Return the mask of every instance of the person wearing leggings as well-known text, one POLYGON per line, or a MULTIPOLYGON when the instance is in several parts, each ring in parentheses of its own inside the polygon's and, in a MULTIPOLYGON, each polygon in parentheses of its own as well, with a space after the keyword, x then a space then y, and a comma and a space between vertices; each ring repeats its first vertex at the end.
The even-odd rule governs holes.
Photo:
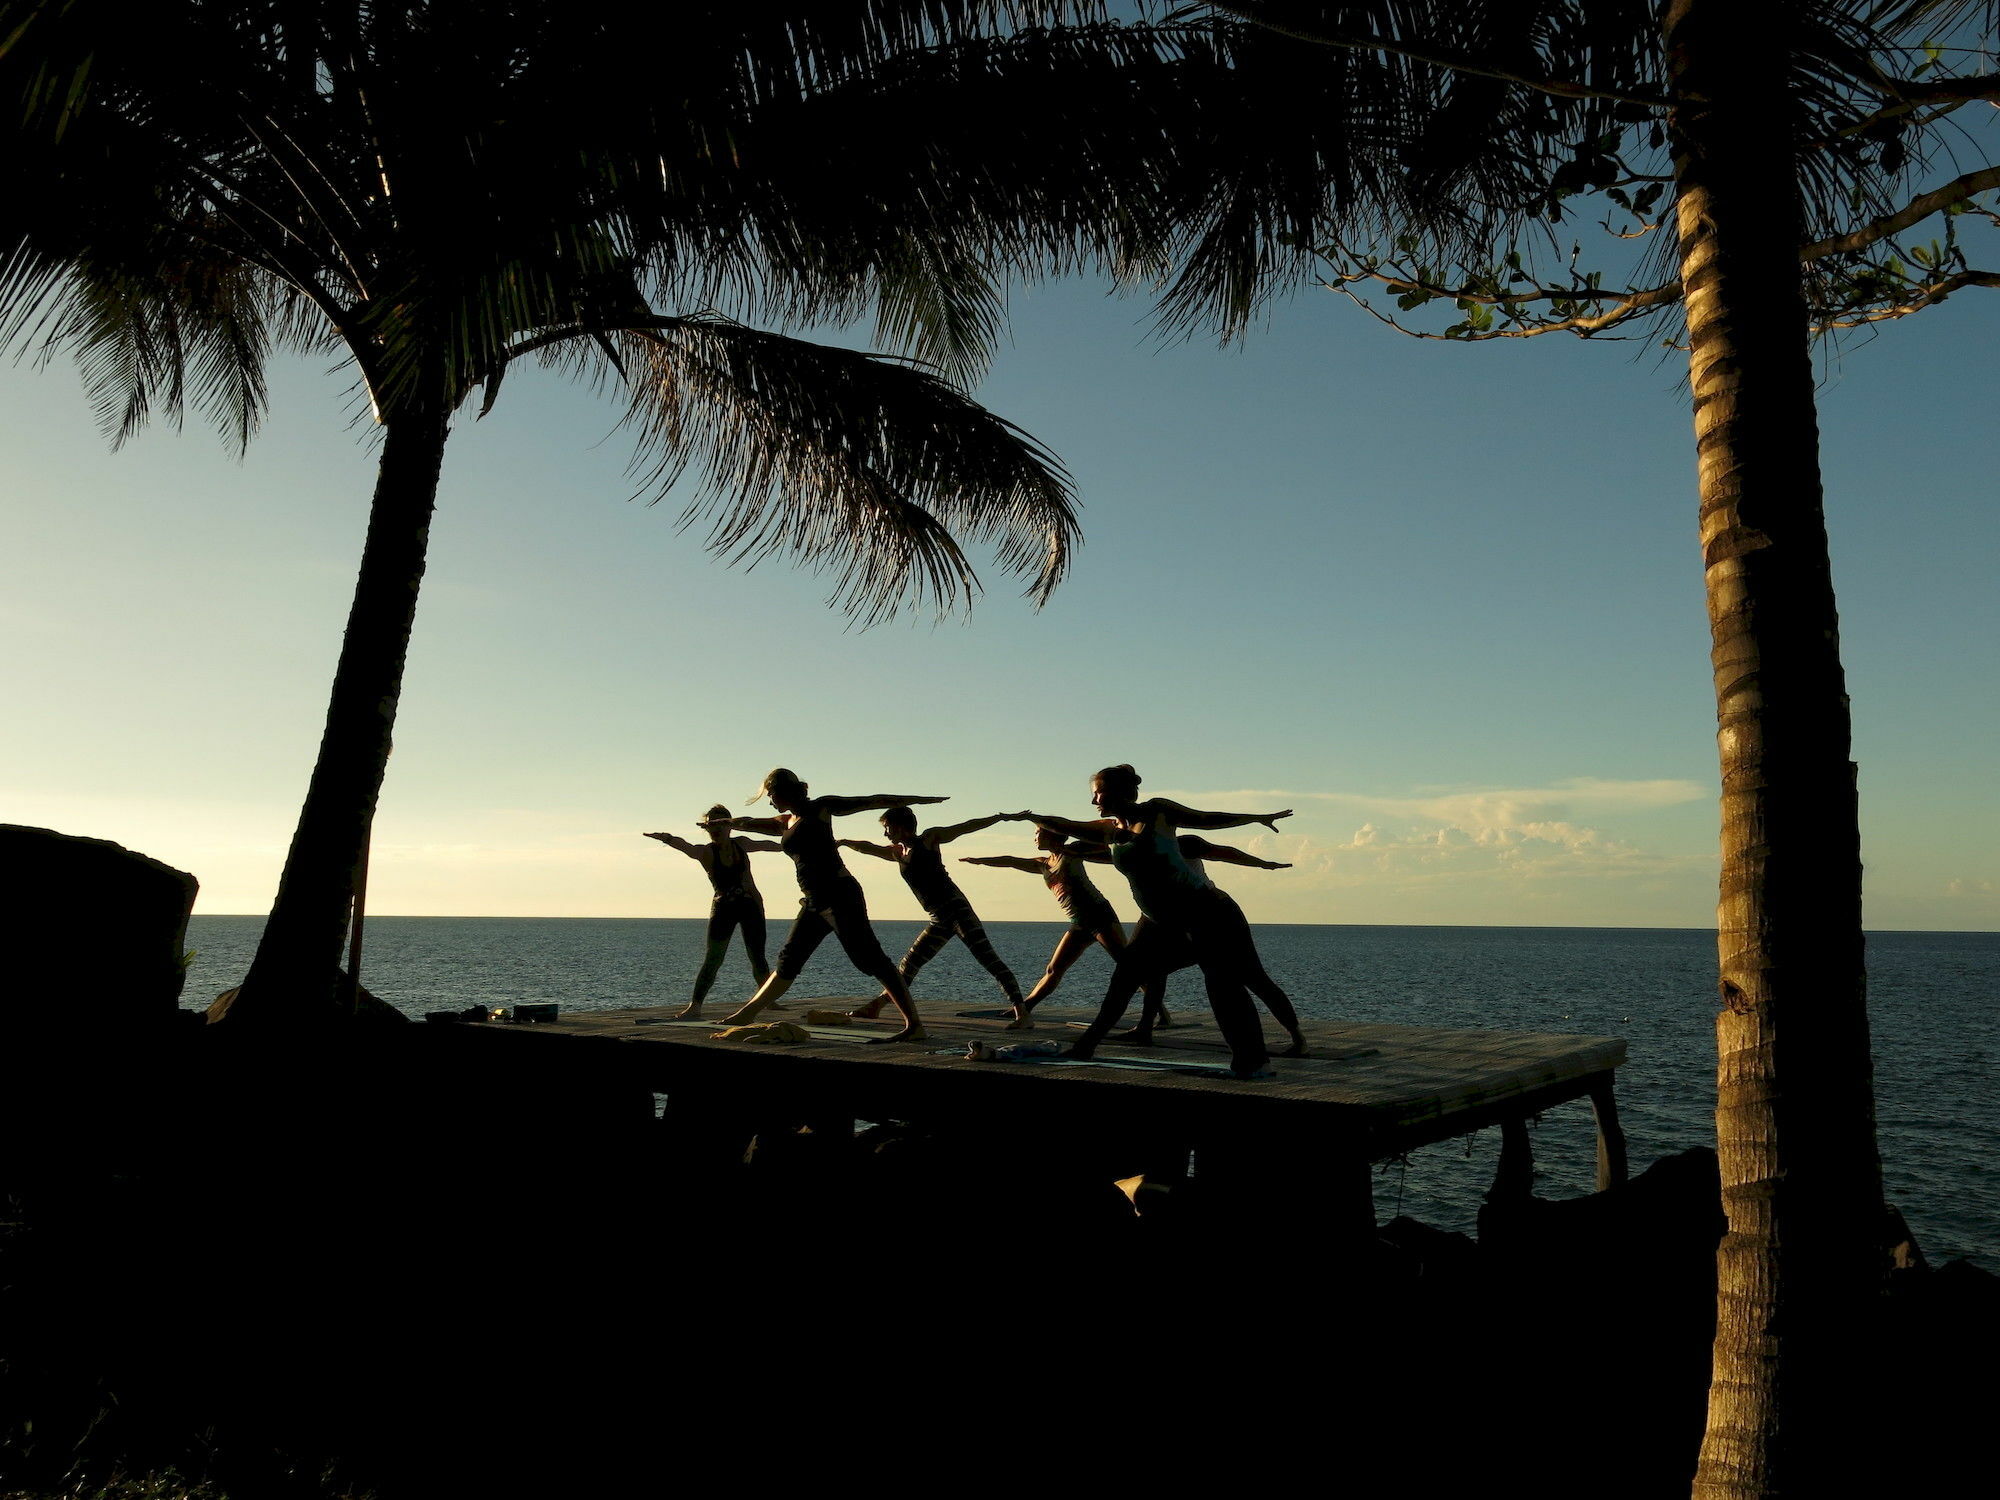
MULTIPOLYGON (((916 813, 908 805, 888 808, 880 819, 888 845, 853 839, 838 839, 839 846, 898 863, 903 879, 929 918, 899 965, 899 972, 906 985, 956 936, 999 985, 1018 1019, 1024 1014, 1022 995, 1014 974, 996 952, 980 919, 944 864, 941 846, 969 833, 980 831, 1003 819, 999 814, 919 831, 916 813)), ((852 1013, 858 1017, 873 1018, 892 997, 887 991, 852 1013)))
POLYGON ((1089 822, 1032 813, 1020 815, 1036 825, 1107 846, 1112 864, 1126 876, 1140 910, 1149 921, 1136 933, 1121 957, 1099 1013, 1070 1048, 1070 1055, 1088 1058, 1122 1017, 1132 995, 1146 981, 1159 979, 1188 958, 1202 970, 1211 1010, 1231 1052, 1231 1071, 1243 1079, 1269 1076, 1269 1056, 1247 981, 1258 960, 1247 922, 1233 901, 1224 901, 1206 875, 1191 868, 1177 841, 1180 826, 1214 831, 1258 822, 1272 828, 1291 813, 1243 814, 1199 811, 1165 798, 1139 799, 1140 774, 1128 764, 1105 768, 1092 778, 1092 802, 1104 816, 1089 822))
POLYGON ((766 958, 766 921, 763 901, 751 874, 751 854, 780 851, 779 843, 731 836, 728 808, 717 803, 694 825, 707 833, 708 843, 696 844, 664 831, 644 834, 696 860, 713 889, 704 960, 697 975, 690 1003, 672 1019, 697 1019, 725 959, 731 937, 740 929, 755 983, 760 987, 772 972, 766 958))
MULTIPOLYGON (((1054 830, 1035 828, 1034 836, 1038 857, 1006 856, 967 857, 960 862, 1017 870, 1041 877, 1069 922, 1069 926, 1058 940, 1041 977, 1018 1006, 1007 1030, 1033 1029, 1032 1010, 1059 986, 1067 971, 1095 944, 1103 947, 1115 962, 1128 945, 1124 928, 1112 904, 1094 884, 1084 864, 1085 850, 1103 850, 1105 846, 1075 841, 1054 830)), ((1141 1025, 1148 1041, 1154 1026, 1170 1027, 1173 1023, 1156 997, 1156 985, 1147 985, 1141 1025)))
MULTIPOLYGON (((1245 976, 1246 987, 1256 996, 1290 1037, 1290 1044, 1281 1056, 1303 1056, 1307 1045, 1288 994, 1267 974, 1252 936, 1249 966, 1245 976)), ((1182 834, 1177 841, 1184 859, 1199 879, 1209 880, 1204 863, 1209 860, 1251 868, 1270 870, 1290 868, 1289 863, 1268 861, 1231 846, 1214 844, 1196 835, 1182 834)), ((1121 1041, 1150 1046, 1155 1026, 1169 1026, 1164 1009, 1165 975, 1196 962, 1191 949, 1182 949, 1178 961, 1167 966, 1158 982, 1142 986, 1143 1004, 1140 1024, 1118 1036, 1121 1041)), ((1108 847, 1086 845, 1078 857, 1097 863, 1112 863, 1108 847)), ((1249 926, 1234 898, 1216 886, 1216 899, 1235 909, 1247 933, 1249 926)), ((1135 940, 1152 922, 1142 915, 1134 934, 1135 940)))
POLYGON ((869 923, 864 892, 842 862, 831 822, 834 817, 902 805, 943 802, 947 797, 886 794, 859 797, 811 796, 807 783, 787 768, 776 768, 766 776, 757 797, 768 796, 778 815, 771 818, 732 818, 732 829, 778 835, 781 848, 793 861, 801 892, 800 910, 778 957, 777 967, 744 1005, 720 1023, 727 1026, 747 1024, 788 990, 824 938, 831 932, 856 968, 880 984, 904 1021, 901 1031, 872 1041, 899 1042, 923 1040, 924 1031, 907 986, 881 947, 869 923))

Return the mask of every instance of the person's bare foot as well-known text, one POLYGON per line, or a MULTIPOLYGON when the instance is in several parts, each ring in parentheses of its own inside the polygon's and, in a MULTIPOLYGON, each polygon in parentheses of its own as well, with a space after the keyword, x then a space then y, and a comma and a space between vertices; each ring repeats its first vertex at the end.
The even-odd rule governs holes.
POLYGON ((1013 1006, 1013 1017, 1002 1029, 1010 1031, 1022 1031, 1035 1029, 1032 1015, 1033 1005, 1018 1000, 1013 1006))
POLYGON ((1154 1025, 1140 1024, 1120 1032, 1111 1033, 1111 1039, 1127 1045, 1150 1046, 1155 1045, 1154 1025))
POLYGON ((702 1019, 702 1002, 692 1002, 666 1019, 675 1021, 702 1019))
POLYGON ((784 1012, 789 1010, 789 1007, 777 999, 772 999, 764 1003, 766 1008, 773 1011, 784 1012))
POLYGON ((1289 1046, 1276 1055, 1282 1057, 1294 1058, 1306 1056, 1307 1048, 1307 1042, 1302 1032, 1290 1032, 1291 1042, 1289 1046))
POLYGON ((762 1007, 756 1008, 745 1007, 730 1015, 720 1019, 716 1024, 722 1027, 730 1027, 751 1024, 762 1007))
POLYGON ((928 1040, 924 1027, 920 1023, 906 1027, 891 1035, 868 1038, 865 1044, 869 1045, 918 1042, 928 1040))
POLYGON ((1071 1043, 1068 1049, 1061 1055, 1080 1060, 1089 1060, 1093 1058, 1098 1044, 1097 1040, 1079 1038, 1071 1043))
POLYGON ((846 1013, 852 1018, 869 1020, 878 1019, 884 1006, 891 997, 884 994, 846 1013))

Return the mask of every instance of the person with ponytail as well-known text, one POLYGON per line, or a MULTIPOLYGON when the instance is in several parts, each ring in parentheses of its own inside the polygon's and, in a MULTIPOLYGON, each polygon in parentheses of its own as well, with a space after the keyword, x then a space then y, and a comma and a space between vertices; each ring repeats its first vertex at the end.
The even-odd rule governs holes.
POLYGON ((1141 777, 1129 763, 1105 768, 1092 777, 1092 802, 1103 816, 1088 822, 1023 811, 1019 816, 1044 828, 1107 846, 1110 861, 1127 879, 1145 919, 1122 955, 1099 1013, 1071 1047, 1071 1055, 1088 1058, 1122 1017, 1133 993, 1191 959, 1202 970, 1211 1009, 1231 1053, 1231 1070, 1244 1079, 1269 1076, 1269 1055, 1248 986, 1253 972, 1261 969, 1247 922, 1238 906, 1222 895, 1196 863, 1191 864, 1179 841, 1179 828, 1217 830, 1257 823, 1272 828, 1292 810, 1263 814, 1206 812, 1164 798, 1140 799, 1141 777))
POLYGON ((699 845, 667 832, 653 832, 642 835, 661 842, 696 860, 708 878, 713 893, 706 939, 706 951, 689 1004, 672 1019, 699 1019, 704 1001, 723 965, 732 935, 740 928, 755 984, 761 986, 772 971, 766 957, 766 917, 763 901, 752 876, 750 855, 756 852, 776 852, 782 848, 778 843, 731 836, 729 808, 716 803, 694 825, 706 833, 709 842, 699 845))
POLYGON ((897 1034, 872 1040, 894 1042, 922 1040, 925 1034, 909 989, 872 930, 862 889, 842 861, 831 823, 834 817, 904 805, 940 803, 947 797, 900 794, 812 797, 806 782, 785 767, 770 771, 752 802, 767 796, 778 815, 770 818, 730 818, 730 828, 778 836, 780 847, 793 861, 801 892, 800 910, 778 956, 777 967, 743 1006, 720 1023, 726 1026, 745 1025, 788 990, 820 943, 831 932, 857 970, 875 980, 897 1008, 904 1026, 897 1034))

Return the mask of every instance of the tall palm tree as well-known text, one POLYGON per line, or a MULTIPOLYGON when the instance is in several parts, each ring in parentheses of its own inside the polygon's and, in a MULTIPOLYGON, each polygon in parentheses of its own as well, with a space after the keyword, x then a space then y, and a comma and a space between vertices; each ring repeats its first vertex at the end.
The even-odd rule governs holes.
POLYGON ((1265 225, 1263 271, 1310 264, 1275 231, 1300 242, 1386 193, 1365 137, 1392 129, 1373 68, 1288 70, 1311 86, 1252 91, 1205 28, 1108 26, 1091 0, 801 0, 749 7, 712 0, 653 13, 546 3, 373 5, 312 0, 189 0, 137 10, 93 0, 0 0, 0 78, 24 125, 8 167, 22 211, 0 287, 0 332, 77 351, 114 437, 160 412, 204 405, 239 442, 255 431, 268 349, 333 350, 351 362, 382 439, 370 524, 319 755, 268 925, 233 1016, 270 1019, 328 1013, 389 745, 438 478, 452 425, 475 399, 484 415, 516 361, 529 358, 624 390, 643 485, 658 494, 686 478, 712 548, 733 560, 783 552, 835 570, 838 601, 871 619, 910 599, 950 607, 977 586, 958 541, 985 541, 1039 600, 1060 580, 1076 536, 1066 481, 1053 457, 951 384, 975 372, 999 328, 1006 278, 1094 266, 1131 279, 1157 269, 1167 221, 1265 225), (877 339, 919 362, 833 348, 771 330, 874 316, 877 339), (1276 154, 1242 149, 1257 137, 1293 142, 1276 154))
MULTIPOLYGON (((1596 337, 1663 310, 1680 312, 1689 356, 1722 783, 1718 1141, 1727 1210, 1709 1416, 1695 1492, 1712 1498, 1835 1492, 1849 1462, 1867 1298, 1881 1283, 1883 1215, 1866 1008, 1856 781, 1823 511, 1810 342, 1815 331, 1910 313, 2000 276, 1969 266, 1955 238, 1910 256, 1926 275, 1880 259, 1897 234, 2000 184, 2000 167, 1986 166, 1900 203, 1891 195, 1924 159, 1945 115, 1972 100, 2000 100, 2000 78, 1937 66, 1995 15, 1985 4, 1810 0, 1748 8, 1721 0, 1518 0, 1496 4, 1243 0, 1200 7, 1350 66, 1357 55, 1393 69, 1402 99, 1430 121, 1400 133, 1410 221, 1398 231, 1325 244, 1342 291, 1373 285, 1408 312, 1431 302, 1458 308, 1461 322, 1426 336, 1485 340, 1563 331, 1596 337), (1676 227, 1661 285, 1608 290, 1579 274, 1536 275, 1520 258, 1534 227, 1571 216, 1565 197, 1590 195, 1676 227)), ((1185 323, 1215 310, 1213 277, 1178 284, 1170 314, 1185 323)), ((1261 246, 1250 233, 1235 236, 1234 258, 1252 280, 1261 246)))
POLYGON ((155 411, 206 406, 240 443, 256 428, 267 350, 335 351, 351 362, 380 434, 380 461, 364 551, 318 757, 272 913, 233 1015, 267 1019, 332 1013, 340 945, 386 763, 441 465, 453 422, 478 393, 489 411, 508 369, 526 357, 624 390, 644 488, 662 494, 686 476, 712 548, 735 561, 784 552, 835 571, 838 601, 868 619, 913 600, 950 607, 977 587, 960 541, 985 540, 1039 600, 1061 579, 1076 535, 1067 481, 1050 454, 949 382, 972 369, 996 328, 996 239, 1032 239, 994 210, 995 193, 954 197, 945 165, 908 153, 861 184, 828 173, 845 142, 796 134, 804 95, 849 88, 895 49, 964 35, 954 8, 898 3, 682 6, 651 21, 551 4, 190 3, 137 8, 72 0, 0 6, 1 69, 25 124, 7 169, 18 213, 0 293, 12 335, 77 352, 109 430, 121 440, 155 411), (844 320, 873 307, 886 335, 924 363, 855 352, 750 326, 742 319, 844 320))

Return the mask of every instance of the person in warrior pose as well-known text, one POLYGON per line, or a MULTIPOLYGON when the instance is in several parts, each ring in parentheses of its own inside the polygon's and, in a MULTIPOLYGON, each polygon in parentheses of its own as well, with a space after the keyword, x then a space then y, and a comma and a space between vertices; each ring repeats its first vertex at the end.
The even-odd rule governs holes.
MULTIPOLYGON (((921 970, 956 935, 999 985, 1018 1018, 1024 1014, 1022 996, 1015 976, 995 951, 981 921, 945 866, 939 847, 962 836, 985 829, 1007 816, 998 814, 918 832, 916 813, 908 805, 887 808, 880 820, 889 845, 851 839, 836 840, 841 847, 898 863, 903 879, 930 918, 904 957, 898 971, 907 986, 921 970)), ((872 1019, 893 996, 886 991, 851 1014, 872 1019)))
POLYGON ((882 949, 869 923, 863 890, 842 862, 832 826, 833 817, 903 805, 942 802, 946 797, 885 794, 857 797, 811 796, 807 784, 789 769, 779 768, 768 773, 757 796, 769 798, 778 815, 771 818, 732 817, 728 826, 750 832, 778 835, 781 848, 793 860, 802 895, 799 913, 778 957, 777 967, 743 1006, 722 1021, 723 1026, 745 1025, 788 990, 822 940, 832 932, 856 968, 877 981, 898 1010, 904 1025, 895 1035, 870 1040, 896 1042, 923 1040, 923 1028, 906 984, 882 949))
MULTIPOLYGON (((1016 1008, 1016 1016, 1007 1029, 1033 1029, 1032 1009, 1058 987, 1066 973, 1096 942, 1116 961, 1127 947, 1125 931, 1111 903, 1094 884, 1083 864, 1088 851, 1104 849, 1101 844, 1072 841, 1063 833, 1038 826, 1033 837, 1041 857, 997 856, 965 858, 962 862, 1016 870, 1041 876, 1070 923, 1050 956, 1043 975, 1016 1008)), ((1146 982, 1142 1024, 1149 1040, 1152 1025, 1171 1026, 1172 1022, 1158 1004, 1153 982, 1146 982)))
POLYGON ((763 901, 751 873, 751 853, 780 851, 780 843, 731 836, 729 808, 717 803, 695 825, 708 835, 708 843, 696 844, 664 831, 644 834, 696 860, 708 878, 713 893, 704 960, 696 978, 690 1003, 671 1019, 700 1019, 703 1004, 724 962, 731 937, 739 928, 756 984, 761 986, 771 972, 766 957, 766 922, 763 901))
POLYGON ((1141 981, 1162 976, 1190 958, 1202 968, 1211 1009, 1232 1053, 1231 1068, 1240 1078, 1267 1077, 1269 1056, 1246 984, 1257 960, 1247 922, 1233 901, 1224 901, 1211 881, 1190 867, 1177 839, 1180 826, 1214 831, 1258 822, 1272 828, 1291 813, 1243 814, 1198 811, 1165 798, 1139 799, 1140 775, 1128 764, 1105 768, 1092 779, 1092 802, 1104 816, 1089 822, 1024 812, 1025 819, 1069 836, 1107 845, 1112 864, 1127 877, 1146 922, 1126 947, 1098 1015, 1071 1046, 1071 1056, 1089 1057, 1120 1018, 1141 981))
MULTIPOLYGON (((1287 1033, 1291 1043, 1280 1056, 1300 1056, 1306 1052, 1306 1042, 1289 997, 1266 972, 1251 933, 1245 984, 1287 1033)), ((1183 857, 1197 877, 1207 881, 1206 860, 1265 870, 1290 868, 1289 863, 1266 861, 1234 847, 1214 844, 1195 835, 1182 834, 1176 839, 1183 857)), ((1168 964, 1156 986, 1142 987, 1143 1005, 1140 1024, 1119 1036, 1121 1040, 1142 1045, 1151 1045, 1154 1025, 1169 1026, 1164 1009, 1165 975, 1196 962, 1191 952, 1183 951, 1176 963, 1168 964)), ((1232 896, 1214 886, 1216 898, 1234 910, 1248 934, 1249 924, 1232 896)), ((1101 845, 1081 856, 1094 862, 1112 863, 1109 849, 1101 845)), ((1135 941, 1151 919, 1142 916, 1134 935, 1135 941)))
MULTIPOLYGON (((1043 875, 1072 919, 1071 929, 1060 939, 1046 971, 1024 1003, 1029 1010, 1058 986, 1064 975, 1096 939, 1117 959, 1127 945, 1114 911, 1081 867, 1084 862, 1111 864, 1107 845, 1068 839, 1062 834, 1038 827, 1035 843, 1048 853, 1040 859, 1000 856, 962 860, 1043 875), (1065 898, 1062 885, 1074 877, 1095 900, 1095 908, 1065 898), (1092 918, 1079 918, 1080 911, 1092 911, 1092 918), (1074 869, 1073 877, 1058 867, 1074 869)), ((1154 1029, 1171 1029, 1174 1024, 1164 1004, 1166 974, 1195 962, 1191 952, 1184 950, 1154 978, 1141 980, 1142 1012, 1138 1025, 1116 1035, 1119 1040, 1138 1045, 1152 1045, 1154 1029)), ((1246 985, 1266 1006, 1292 1039, 1285 1056, 1303 1055, 1305 1041, 1289 998, 1267 973, 1253 947, 1246 985)), ((1290 868, 1289 863, 1268 861, 1231 846, 1214 844, 1193 834, 1178 837, 1179 850, 1197 876, 1206 879, 1205 860, 1265 870, 1290 868)), ((1151 923, 1142 915, 1133 934, 1135 942, 1151 923)), ((1233 905, 1233 899, 1217 887, 1217 895, 1233 905)), ((1018 1021, 1008 1029, 1022 1029, 1018 1021)))

